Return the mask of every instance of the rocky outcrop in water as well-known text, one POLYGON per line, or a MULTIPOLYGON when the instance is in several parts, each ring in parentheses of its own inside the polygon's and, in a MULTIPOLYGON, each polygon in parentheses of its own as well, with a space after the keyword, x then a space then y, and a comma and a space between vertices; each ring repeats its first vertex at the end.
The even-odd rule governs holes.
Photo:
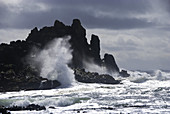
POLYGON ((107 74, 99 74, 96 72, 86 72, 85 69, 76 69, 74 70, 75 78, 76 80, 80 82, 87 83, 96 83, 111 84, 118 84, 121 82, 118 80, 116 80, 111 76, 107 74))
MULTIPOLYGON (((47 89, 54 88, 60 85, 60 83, 56 80, 51 83, 51 81, 47 79, 40 77, 40 72, 41 64, 32 62, 31 60, 34 56, 35 59, 39 51, 45 48, 47 48, 47 45, 53 40, 57 38, 65 38, 65 36, 71 36, 71 40, 70 38, 69 42, 71 44, 72 54, 72 59, 68 66, 75 70, 76 68, 81 69, 85 68, 85 64, 83 63, 89 62, 93 62, 98 65, 107 68, 108 72, 114 72, 122 74, 127 76, 127 72, 120 72, 120 71, 115 61, 114 57, 110 54, 105 54, 104 58, 102 59, 101 60, 100 53, 100 41, 98 36, 94 35, 91 36, 91 40, 89 45, 86 37, 86 31, 81 24, 80 20, 76 19, 74 19, 72 25, 70 26, 65 25, 61 22, 57 20, 55 22, 53 26, 49 27, 44 27, 40 30, 36 27, 33 29, 26 39, 26 40, 21 41, 19 40, 15 41, 11 41, 10 44, 3 44, 5 43, 0 44, 0 91, 12 91, 19 90, 42 89, 47 89), (42 84, 43 81, 43 86, 42 84)), ((97 82, 97 78, 101 78, 96 75, 96 76, 92 82, 97 82)), ((92 75, 90 75, 91 79, 92 75)), ((112 82, 107 82, 110 83, 112 82)))
POLYGON ((109 71, 107 72, 119 72, 119 69, 117 65, 113 56, 114 55, 108 54, 107 53, 104 55, 104 59, 103 59, 107 70, 109 71))
POLYGON ((42 106, 34 104, 31 104, 27 106, 14 106, 8 107, 0 106, 0 113, 5 114, 11 114, 10 111, 21 111, 28 110, 26 111, 30 110, 29 111, 35 110, 38 111, 42 110, 46 110, 45 106, 42 106))
POLYGON ((121 72, 119 72, 119 75, 123 77, 129 77, 131 75, 129 74, 128 74, 126 70, 121 70, 121 72))
POLYGON ((48 43, 49 42, 56 38, 58 38, 70 35, 71 37, 70 41, 69 41, 71 45, 71 49, 74 51, 72 53, 73 57, 71 63, 68 65, 73 68, 84 68, 85 66, 83 62, 91 62, 92 59, 94 63, 99 65, 102 66, 106 66, 109 70, 111 72, 119 72, 119 69, 112 55, 108 54, 107 53, 103 60, 101 59, 100 54, 100 42, 99 37, 93 34, 92 33, 90 44, 88 44, 86 36, 86 31, 81 24, 80 20, 76 19, 74 19, 72 24, 71 26, 67 26, 57 20, 55 21, 54 26, 49 27, 45 27, 39 30, 35 27, 31 32, 25 41, 34 43, 40 46, 41 49, 45 47, 48 43), (107 61, 111 61, 110 63, 107 61))
POLYGON ((2 63, 0 67, 3 68, 3 71, 0 72, 0 91, 2 92, 11 91, 28 90, 48 89, 54 88, 60 86, 61 84, 56 80, 52 81, 42 77, 38 76, 39 72, 34 68, 30 67, 32 66, 27 66, 23 67, 23 69, 18 72, 15 71, 16 67, 12 64, 8 64, 2 65, 2 63))
POLYGON ((93 59, 94 63, 97 63, 95 64, 101 65, 102 63, 100 55, 100 41, 98 37, 99 36, 97 36, 93 34, 92 33, 90 44, 91 55, 93 59))

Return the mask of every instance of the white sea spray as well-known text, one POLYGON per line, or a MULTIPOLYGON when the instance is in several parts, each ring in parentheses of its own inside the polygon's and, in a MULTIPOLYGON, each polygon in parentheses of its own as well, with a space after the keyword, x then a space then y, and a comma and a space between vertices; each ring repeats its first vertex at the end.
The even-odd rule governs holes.
POLYGON ((70 49, 70 45, 68 41, 69 41, 70 37, 66 37, 68 38, 57 38, 52 41, 48 46, 48 48, 41 51, 37 58, 37 62, 38 61, 42 64, 41 73, 40 72, 41 77, 46 78, 50 80, 57 80, 64 86, 70 85, 74 79, 73 70, 67 66, 69 65, 68 64, 72 58, 71 50, 70 49))

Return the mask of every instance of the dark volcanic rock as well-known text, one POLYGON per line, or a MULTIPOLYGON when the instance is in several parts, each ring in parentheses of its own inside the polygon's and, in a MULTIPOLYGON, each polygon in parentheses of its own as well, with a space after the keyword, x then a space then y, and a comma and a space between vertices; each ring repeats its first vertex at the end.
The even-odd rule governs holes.
MULTIPOLYGON (((27 38, 26 41, 30 42, 34 42, 34 43, 39 45, 41 47, 39 48, 44 48, 48 43, 49 42, 56 38, 58 38, 70 35, 71 37, 70 41, 72 52, 73 57, 71 62, 69 65, 70 67, 75 68, 84 68, 85 66, 83 62, 91 62, 92 59, 95 64, 106 66, 108 69, 109 67, 109 71, 115 72, 119 72, 119 70, 115 61, 113 57, 110 56, 112 55, 106 56, 104 59, 104 63, 100 57, 100 41, 97 35, 92 35, 91 38, 90 44, 88 44, 86 36, 86 31, 81 24, 80 20, 76 19, 74 19, 72 24, 71 26, 67 26, 65 25, 61 22, 57 20, 55 21, 54 26, 50 27, 45 27, 39 30, 35 27, 31 32, 27 38), (111 61, 111 65, 110 62, 108 65, 108 61, 111 61)), ((108 55, 107 53, 106 55, 108 55)))
POLYGON ((10 111, 17 111, 30 110, 30 111, 34 110, 38 111, 42 110, 46 110, 45 106, 42 106, 34 104, 31 104, 25 107, 23 106, 16 106, 8 107, 0 106, 0 113, 5 114, 10 114, 9 110, 10 111))
POLYGON ((100 51, 100 41, 98 37, 98 36, 92 34, 90 44, 91 52, 91 56, 92 56, 95 63, 99 65, 101 65, 100 51))
POLYGON ((129 74, 128 74, 126 70, 122 70, 119 74, 120 76, 125 77, 129 77, 131 75, 129 74))
POLYGON ((106 67, 109 72, 119 72, 119 69, 117 65, 113 56, 114 55, 106 54, 104 56, 104 62, 106 67))
MULTIPOLYGON (((51 81, 47 79, 40 77, 41 64, 39 63, 31 62, 29 61, 33 59, 32 58, 37 56, 41 50, 47 48, 49 43, 53 41, 54 39, 59 38, 67 38, 64 36, 71 36, 69 42, 71 45, 72 52, 72 56, 73 56, 71 61, 68 66, 74 69, 77 68, 85 68, 85 64, 84 63, 88 62, 92 62, 100 66, 106 67, 109 72, 115 72, 119 73, 119 69, 115 61, 113 56, 108 54, 105 54, 104 59, 101 59, 100 54, 100 41, 98 37, 99 36, 93 35, 92 34, 91 39, 90 44, 88 44, 86 36, 86 31, 81 24, 80 20, 76 19, 74 19, 72 24, 71 26, 67 26, 65 25, 61 22, 57 20, 54 22, 54 26, 48 27, 44 27, 40 30, 36 27, 33 29, 26 39, 26 40, 21 41, 19 40, 10 42, 10 44, 3 44, 5 43, 0 44, 0 91, 12 91, 21 90, 38 89, 42 89, 55 88, 55 87, 60 85, 61 84, 57 81, 51 81)), ((104 75, 102 79, 100 75, 99 79, 98 80, 95 76, 95 74, 92 82, 100 82, 105 77, 109 77, 104 75)), ((127 76, 126 72, 122 71, 119 75, 127 76)), ((91 79, 94 75, 90 75, 91 79)), ((109 78, 109 79, 114 80, 110 78, 109 78)))
POLYGON ((7 64, 5 65, 1 65, 1 68, 4 69, 4 70, 0 72, 0 92, 13 91, 25 90, 29 90, 46 89, 55 88, 61 85, 58 81, 51 81, 45 78, 43 78, 37 75, 39 74, 37 70, 30 67, 31 66, 25 66, 18 74, 15 70, 15 66, 11 64, 7 64), (43 84, 41 83, 44 82, 43 84))
POLYGON ((3 106, 0 106, 0 113, 3 114, 12 114, 8 111, 10 110, 5 109, 7 108, 3 106))
POLYGON ((83 69, 75 69, 74 72, 75 70, 74 75, 75 73, 75 79, 80 82, 87 83, 96 83, 111 84, 118 84, 121 82, 118 80, 116 80, 111 76, 107 74, 105 74, 99 75, 98 73, 94 72, 87 72, 83 69))
POLYGON ((82 26, 79 20, 78 19, 74 19, 73 22, 73 24, 71 26, 71 37, 70 41, 71 47, 73 50, 72 54, 73 56, 71 67, 76 68, 83 68, 83 60, 87 60, 85 59, 89 58, 89 52, 90 54, 89 48, 89 44, 87 42, 87 38, 85 37, 86 35, 86 31, 82 26))

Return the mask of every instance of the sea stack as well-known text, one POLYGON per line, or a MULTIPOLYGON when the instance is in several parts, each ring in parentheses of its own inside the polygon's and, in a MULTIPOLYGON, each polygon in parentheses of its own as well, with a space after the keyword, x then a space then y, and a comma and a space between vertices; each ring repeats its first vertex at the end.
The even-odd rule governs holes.
MULTIPOLYGON (((57 81, 53 81, 53 85, 50 85, 50 80, 43 78, 40 77, 40 69, 41 64, 34 64, 29 62, 28 60, 31 59, 32 55, 30 54, 33 54, 36 58, 36 54, 40 51, 46 48, 49 43, 55 39, 60 38, 65 38, 65 36, 69 36, 71 37, 69 41, 70 45, 71 45, 72 55, 72 59, 68 65, 70 68, 75 69, 85 69, 85 62, 89 62, 93 61, 94 64, 107 68, 108 72, 113 73, 118 73, 122 75, 128 76, 126 71, 120 72, 118 67, 112 54, 105 54, 103 59, 101 58, 100 53, 100 40, 98 36, 93 34, 91 36, 90 45, 87 41, 85 28, 82 25, 79 19, 74 19, 72 25, 70 26, 66 25, 61 22, 57 20, 55 21, 53 26, 48 27, 44 27, 41 29, 36 28, 32 29, 26 40, 19 41, 21 40, 13 41, 11 41, 10 44, 3 44, 5 43, 0 44, 0 80, 1 82, 5 82, 0 84, 0 91, 9 91, 25 89, 44 89, 55 88, 55 87, 60 85, 60 82, 57 81), (44 85, 49 85, 46 87, 44 86, 40 88, 39 86, 43 80, 46 80, 44 85), (7 87, 12 87, 11 89, 7 89, 7 87), (31 49, 36 48, 36 51, 31 49), (29 87, 29 86, 34 85, 33 87, 29 87)), ((106 77, 108 76, 103 76, 106 77)), ((96 81, 91 81, 94 82, 96 81)))

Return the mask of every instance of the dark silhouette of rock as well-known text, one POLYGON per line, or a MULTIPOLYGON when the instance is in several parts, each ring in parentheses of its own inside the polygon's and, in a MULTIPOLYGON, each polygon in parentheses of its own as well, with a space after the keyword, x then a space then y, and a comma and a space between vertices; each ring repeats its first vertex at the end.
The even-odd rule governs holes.
POLYGON ((38 111, 42 110, 46 110, 45 106, 42 106, 34 104, 31 104, 27 106, 14 106, 8 107, 0 106, 0 113, 5 114, 10 114, 10 111, 17 111, 30 110, 30 111, 34 110, 38 111))
POLYGON ((38 70, 29 66, 22 67, 24 68, 18 73, 14 70, 15 68, 15 66, 11 64, 7 64, 2 67, 2 64, 1 67, 4 70, 0 72, 0 92, 11 91, 28 90, 33 90, 44 89, 48 89, 55 88, 61 85, 58 81, 52 81, 45 78, 40 77, 38 74, 39 74, 38 70), (42 83, 43 82, 45 83, 42 83))
POLYGON ((54 28, 57 29, 65 29, 65 25, 61 22, 57 20, 54 22, 54 28))
POLYGON ((119 74, 120 76, 125 77, 129 77, 131 75, 129 74, 128 74, 126 70, 121 70, 121 72, 119 74))
MULTIPOLYGON (((72 69, 79 68, 85 68, 85 64, 83 63, 89 62, 93 62, 98 65, 101 66, 105 66, 109 72, 115 72, 119 73, 119 69, 117 65, 113 56, 109 54, 105 54, 104 59, 101 59, 100 54, 100 41, 98 37, 99 36, 93 35, 92 34, 91 39, 90 44, 88 44, 86 36, 86 31, 81 24, 80 20, 76 19, 74 19, 72 25, 70 26, 65 25, 61 22, 57 20, 54 22, 54 26, 48 27, 44 27, 39 30, 36 26, 35 28, 31 30, 31 32, 26 39, 27 40, 23 40, 11 41, 10 44, 3 44, 5 43, 0 44, 0 82, 2 82, 0 85, 0 91, 12 91, 24 89, 25 90, 34 89, 44 89, 53 88, 60 85, 61 84, 57 81, 53 81, 53 82, 55 86, 51 86, 51 81, 40 77, 40 72, 41 64, 39 63, 30 62, 30 61, 34 55, 36 56, 39 52, 40 51, 45 48, 48 48, 48 44, 57 38, 67 38, 64 36, 71 36, 69 43, 71 44, 72 54, 72 59, 69 65, 72 69), (44 82, 41 88, 39 87, 42 81, 44 82), (29 68, 30 70, 26 69, 29 68), (7 89, 10 88, 11 86, 11 89, 7 89), (46 80, 45 82, 43 81, 46 80)), ((123 71, 119 74, 125 76, 126 76, 127 72, 123 71)))
POLYGON ((98 36, 92 34, 90 43, 91 55, 93 59, 93 60, 96 64, 101 65, 100 51, 100 41, 98 37, 98 36))
POLYGON ((108 54, 106 53, 104 56, 104 60, 103 58, 104 62, 104 63, 106 67, 109 72, 119 72, 119 69, 117 65, 113 56, 114 55, 108 54))
MULTIPOLYGON (((88 44, 86 36, 86 31, 81 24, 80 20, 76 19, 74 19, 72 24, 71 26, 67 26, 65 25, 61 22, 57 20, 55 21, 54 26, 50 27, 45 27, 39 30, 35 27, 31 32, 27 38, 26 41, 33 42, 40 45, 41 48, 43 48, 51 41, 55 38, 63 37, 69 35, 71 36, 70 42, 71 46, 72 52, 73 57, 71 62, 69 65, 70 67, 75 68, 84 68, 84 66, 83 62, 91 62, 92 59, 93 61, 93 62, 99 65, 108 65, 106 62, 106 64, 102 62, 102 60, 100 57, 100 42, 99 37, 93 34, 91 37, 91 39, 90 44, 88 44)), ((112 66, 108 67, 110 72, 110 70, 114 72, 119 72, 118 68, 115 62, 112 62, 112 66)), ((111 58, 108 60, 115 61, 114 58, 111 58), (114 60, 111 60, 112 59, 114 60)))
POLYGON ((3 114, 12 114, 8 111, 10 110, 5 109, 7 108, 3 106, 0 106, 0 113, 3 114))
POLYGON ((121 82, 118 80, 116 80, 111 76, 107 74, 103 74, 99 75, 98 73, 94 72, 86 72, 85 69, 75 69, 74 72, 75 70, 74 75, 75 73, 75 79, 80 82, 87 83, 96 83, 111 84, 118 84, 121 82))
POLYGON ((73 56, 71 67, 76 68, 83 68, 83 61, 87 59, 88 58, 90 53, 89 48, 89 44, 87 42, 87 38, 85 37, 86 35, 86 30, 82 27, 81 23, 78 19, 74 19, 73 22, 73 24, 71 26, 71 40, 70 38, 71 47, 73 50, 72 54, 73 56))
POLYGON ((78 39, 81 39, 85 41, 84 37, 86 36, 86 30, 83 28, 79 19, 74 19, 72 25, 71 24, 72 31, 72 35, 76 35, 75 36, 80 38, 78 39))

